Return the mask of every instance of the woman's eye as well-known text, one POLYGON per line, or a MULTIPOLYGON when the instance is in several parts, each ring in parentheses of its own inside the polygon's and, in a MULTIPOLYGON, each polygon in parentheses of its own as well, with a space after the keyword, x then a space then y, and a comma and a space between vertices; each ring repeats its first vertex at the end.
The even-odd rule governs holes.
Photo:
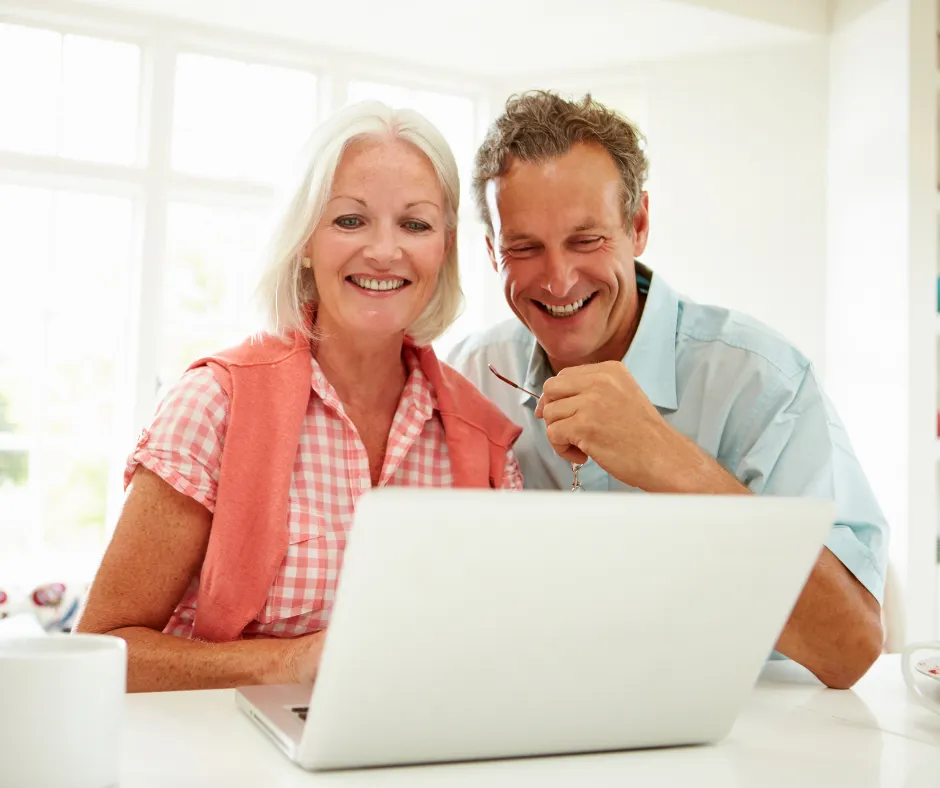
POLYGON ((345 217, 340 217, 334 221, 334 224, 345 229, 357 229, 362 223, 358 217, 352 216, 343 216, 345 217))
POLYGON ((423 232, 429 230, 430 226, 423 222, 417 221, 409 221, 404 224, 406 229, 413 232, 423 232))

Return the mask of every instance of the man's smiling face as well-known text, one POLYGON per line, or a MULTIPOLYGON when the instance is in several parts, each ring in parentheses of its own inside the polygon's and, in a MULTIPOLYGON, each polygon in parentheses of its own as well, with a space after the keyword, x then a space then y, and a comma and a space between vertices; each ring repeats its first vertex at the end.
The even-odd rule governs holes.
POLYGON ((545 350, 556 372, 565 367, 623 357, 638 306, 634 261, 646 246, 648 224, 647 195, 629 227, 624 225, 621 175, 612 157, 600 145, 576 144, 564 155, 535 163, 513 159, 506 173, 491 180, 487 188, 487 201, 493 222, 494 242, 488 243, 493 264, 502 277, 507 303, 545 350))

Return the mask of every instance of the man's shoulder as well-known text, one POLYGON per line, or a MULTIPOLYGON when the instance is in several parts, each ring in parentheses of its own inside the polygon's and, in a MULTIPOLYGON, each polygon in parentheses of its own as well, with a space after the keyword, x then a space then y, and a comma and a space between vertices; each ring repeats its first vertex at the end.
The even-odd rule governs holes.
POLYGON ((736 359, 739 364, 758 366, 788 379, 798 375, 810 366, 810 360, 788 339, 762 322, 742 312, 682 299, 680 303, 679 318, 676 331, 677 353, 694 363, 704 354, 711 356, 719 355, 727 359, 736 359))
POLYGON ((511 318, 482 330, 472 333, 457 343, 447 354, 447 363, 467 375, 466 370, 492 362, 495 367, 499 361, 506 362, 517 359, 527 363, 534 343, 534 337, 517 319, 511 318))

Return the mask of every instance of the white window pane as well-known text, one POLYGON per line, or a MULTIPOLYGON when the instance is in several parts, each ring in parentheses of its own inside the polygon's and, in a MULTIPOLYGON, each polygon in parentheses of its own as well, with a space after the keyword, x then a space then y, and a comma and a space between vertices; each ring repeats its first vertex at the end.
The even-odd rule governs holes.
POLYGON ((191 362, 202 356, 238 343, 258 327, 251 297, 259 274, 259 236, 264 214, 229 208, 185 203, 170 204, 168 217, 167 261, 165 273, 159 376, 164 387, 176 380, 191 362))
POLYGON ((44 285, 52 264, 52 237, 53 193, 47 190, 0 184, 0 325, 0 336, 18 340, 0 342, 0 408, 5 409, 6 430, 22 433, 29 430, 34 414, 33 383, 31 373, 34 358, 42 352, 41 333, 28 328, 37 324, 44 285))
POLYGON ((129 265, 132 252, 133 207, 130 200, 109 196, 4 186, 0 188, 0 275, 4 284, 15 283, 11 295, 3 288, 0 329, 16 341, 2 343, 0 354, 0 411, 7 430, 0 429, 0 510, 0 575, 16 569, 29 549, 69 551, 104 548, 106 488, 111 467, 124 458, 108 456, 116 440, 121 363, 129 300, 129 265))
POLYGON ((348 98, 349 103, 365 100, 379 100, 393 107, 406 107, 416 110, 437 127, 449 144, 457 161, 461 184, 462 213, 469 213, 473 210, 469 202, 470 182, 477 141, 475 126, 475 109, 473 100, 466 97, 436 92, 410 89, 395 85, 355 80, 349 83, 348 98))
POLYGON ((246 175, 259 179, 275 179, 290 165, 315 126, 317 114, 316 93, 316 79, 311 73, 262 65, 253 65, 248 68, 246 88, 249 97, 247 103, 248 115, 245 119, 246 147, 256 153, 246 160, 246 175))
POLYGON ((174 168, 180 171, 200 175, 269 181, 276 180, 290 163, 312 130, 316 119, 317 80, 313 74, 299 70, 248 64, 233 60, 184 53, 177 58, 177 66, 172 161, 174 168))
POLYGON ((110 466, 106 451, 85 447, 71 440, 46 444, 37 452, 43 469, 43 482, 39 490, 45 503, 42 529, 44 549, 82 551, 91 548, 103 553, 106 531, 106 505, 110 466))
POLYGON ((131 232, 133 207, 129 198, 68 192, 58 192, 55 201, 54 263, 52 280, 55 311, 82 314, 82 324, 111 323, 126 311, 127 274, 130 267, 131 232))
POLYGON ((140 48, 130 44, 67 34, 63 47, 63 133, 61 154, 69 157, 110 163, 131 164, 135 158, 137 142, 140 48))
POLYGON ((2 116, 0 123, 0 149, 29 153, 51 155, 56 152, 57 119, 60 82, 62 36, 52 31, 0 24, 0 105, 2 116))

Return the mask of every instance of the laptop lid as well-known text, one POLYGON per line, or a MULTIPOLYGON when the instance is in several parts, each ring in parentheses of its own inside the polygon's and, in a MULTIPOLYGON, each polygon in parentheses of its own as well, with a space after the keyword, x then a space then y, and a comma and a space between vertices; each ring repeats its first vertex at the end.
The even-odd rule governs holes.
POLYGON ((834 520, 834 505, 829 501, 751 496, 619 495, 384 488, 368 492, 359 502, 298 760, 305 767, 322 769, 597 751, 717 741, 728 732, 799 595, 834 520))

